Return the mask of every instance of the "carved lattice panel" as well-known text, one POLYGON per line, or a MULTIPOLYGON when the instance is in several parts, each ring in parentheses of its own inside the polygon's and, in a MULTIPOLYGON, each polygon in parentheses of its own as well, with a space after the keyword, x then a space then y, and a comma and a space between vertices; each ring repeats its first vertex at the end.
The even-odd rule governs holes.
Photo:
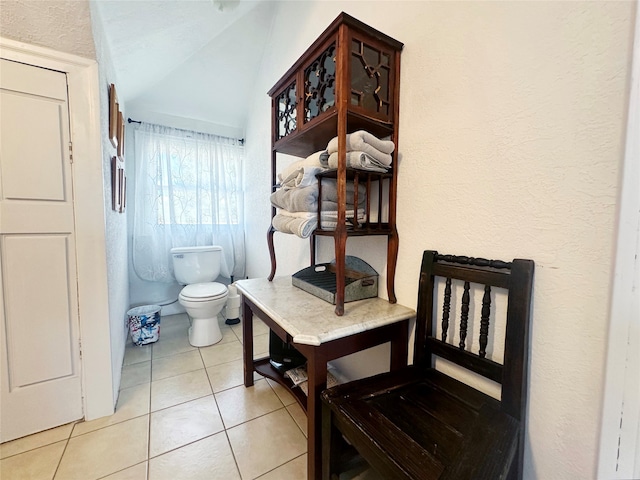
POLYGON ((353 39, 351 51, 351 104, 386 116, 390 114, 390 95, 391 55, 360 40, 353 39))
POLYGON ((276 135, 276 141, 286 136, 295 131, 297 125, 296 110, 297 103, 296 98, 296 82, 293 82, 290 86, 284 89, 276 98, 276 107, 275 111, 277 128, 276 135))
POLYGON ((305 122, 309 121, 330 108, 335 105, 335 78, 336 74, 335 55, 335 44, 331 44, 309 67, 306 68, 304 73, 305 103, 305 122))

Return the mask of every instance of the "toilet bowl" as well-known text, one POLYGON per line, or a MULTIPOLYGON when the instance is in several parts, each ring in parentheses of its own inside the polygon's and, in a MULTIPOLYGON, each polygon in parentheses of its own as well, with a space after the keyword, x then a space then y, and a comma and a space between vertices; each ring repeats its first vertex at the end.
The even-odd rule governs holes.
POLYGON ((226 285, 213 281, 219 276, 222 247, 216 246, 201 246, 199 247, 183 247, 171 249, 175 276, 177 281, 184 286, 178 297, 178 301, 185 309, 191 320, 192 325, 189 330, 189 342, 192 346, 201 347, 212 345, 220 341, 222 337, 217 317, 225 305, 228 297, 228 291, 226 285))
POLYGON ((212 345, 218 342, 222 339, 222 335, 217 318, 222 309, 225 305, 228 297, 227 289, 224 284, 213 282, 207 282, 188 285, 183 288, 178 297, 179 303, 184 306, 192 322, 189 332, 189 342, 192 346, 201 347, 212 345))

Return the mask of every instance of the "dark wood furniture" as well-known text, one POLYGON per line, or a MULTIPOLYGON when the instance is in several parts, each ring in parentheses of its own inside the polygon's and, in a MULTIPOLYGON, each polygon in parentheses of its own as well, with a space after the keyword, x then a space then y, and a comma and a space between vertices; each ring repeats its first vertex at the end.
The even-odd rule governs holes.
POLYGON ((307 415, 308 437, 308 480, 321 479, 321 422, 320 393, 326 388, 327 362, 334 359, 387 342, 391 342, 390 365, 391 370, 397 370, 407 365, 408 331, 408 321, 416 315, 412 309, 377 298, 347 303, 347 315, 335 316, 332 305, 292 285, 290 277, 276 277, 272 282, 265 279, 239 280, 236 284, 243 297, 243 327, 244 383, 247 387, 253 385, 253 371, 274 380, 290 390, 307 415), (295 346, 307 359, 308 391, 306 396, 299 388, 293 388, 292 382, 270 365, 268 358, 253 360, 253 315, 260 319, 283 340, 295 346))
POLYGON ((343 436, 384 479, 410 479, 491 480, 521 478, 527 391, 528 336, 534 261, 516 259, 509 263, 438 254, 434 251, 425 251, 420 276, 414 359, 413 365, 402 370, 334 387, 323 392, 323 479, 333 478, 341 470, 341 456, 347 449, 343 436), (441 357, 501 385, 501 400, 497 400, 435 369, 434 356, 441 357), (489 333, 489 323, 497 317, 490 307, 496 294, 492 287, 508 290, 503 364, 485 358, 496 329, 489 333), (459 339, 450 338, 449 327, 452 297, 461 300, 460 312, 459 339), (474 354, 465 346, 472 343, 466 332, 479 333, 479 352, 474 354), (443 305, 439 339, 436 335, 435 305, 443 305), (470 330, 469 311, 480 317, 479 328, 470 330), (481 305, 476 306, 472 299, 477 291, 482 296, 481 305))
MULTIPOLYGON (((335 248, 337 291, 335 313, 341 316, 344 312, 344 279, 346 240, 350 236, 383 235, 388 237, 387 258, 387 292, 390 303, 396 303, 394 283, 399 241, 396 226, 396 208, 400 57, 403 44, 342 12, 336 19, 295 63, 268 93, 272 99, 272 191, 276 190, 276 161, 278 152, 303 157, 324 149, 332 138, 338 136, 338 168, 320 176, 337 180, 339 209, 336 230, 316 229, 311 236, 310 249, 311 265, 315 265, 316 236, 333 236, 335 248), (346 134, 365 129, 379 138, 390 137, 395 143, 392 167, 386 174, 346 168, 346 134), (355 228, 346 228, 346 184, 348 180, 365 185, 367 190, 366 220, 355 228), (388 208, 387 218, 371 216, 371 198, 377 194, 377 204, 388 208)), ((270 281, 275 277, 276 262, 273 238, 275 230, 270 225, 267 236, 271 262, 270 281)), ((272 217, 277 213, 272 207, 272 217)))

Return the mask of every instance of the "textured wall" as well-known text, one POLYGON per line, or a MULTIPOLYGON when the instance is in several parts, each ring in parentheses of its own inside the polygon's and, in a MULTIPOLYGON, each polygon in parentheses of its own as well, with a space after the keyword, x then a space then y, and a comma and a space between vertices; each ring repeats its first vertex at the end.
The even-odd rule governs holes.
POLYGON ((0 0, 0 35, 9 38, 31 44, 50 48, 60 51, 94 59, 96 55, 92 35, 88 0, 0 0))
MULTIPOLYGON (((108 129, 109 96, 108 88, 111 83, 118 85, 113 68, 110 51, 99 21, 95 18, 96 12, 95 5, 91 4, 91 12, 93 16, 93 32, 99 69, 101 116, 102 145, 103 149, 103 174, 105 213, 106 251, 108 282, 109 314, 111 337, 112 365, 114 380, 114 400, 116 399, 119 389, 124 352, 128 331, 126 311, 129 307, 129 287, 127 257, 127 227, 126 214, 117 212, 112 209, 111 168, 111 158, 116 152, 109 140, 108 129)), ((120 104, 120 109, 125 115, 125 104, 120 104)), ((125 134, 125 146, 129 140, 125 134)), ((125 170, 127 165, 125 161, 125 170)))
MULTIPOLYGON (((454 253, 505 259, 520 257, 535 259, 536 268, 525 479, 595 479, 601 407, 619 169, 622 160, 634 8, 632 2, 281 2, 261 71, 247 133, 247 168, 252 174, 246 205, 255 205, 247 214, 248 274, 253 277, 268 275, 269 265, 265 236, 269 221, 270 101, 265 93, 342 9, 405 43, 402 60, 398 228, 401 242, 395 288, 400 303, 415 307, 420 256, 426 247, 454 253)), ((276 234, 279 274, 287 275, 308 263, 308 242, 276 234)), ((376 239, 353 239, 347 248, 383 273, 385 266, 385 244, 376 239)), ((322 262, 333 255, 324 241, 322 262)))

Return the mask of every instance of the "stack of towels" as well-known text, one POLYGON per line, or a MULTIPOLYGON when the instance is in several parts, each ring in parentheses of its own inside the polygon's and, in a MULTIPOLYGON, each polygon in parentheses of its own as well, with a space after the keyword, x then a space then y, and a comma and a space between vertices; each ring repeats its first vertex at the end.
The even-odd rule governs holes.
MULTIPOLYGON (((319 199, 319 188, 316 174, 328 169, 320 164, 321 151, 288 166, 278 176, 280 188, 270 196, 271 204, 278 209, 276 214, 272 220, 272 225, 277 231, 294 234, 302 238, 308 238, 317 227, 317 220, 318 202, 321 201, 321 228, 326 229, 334 229, 337 225, 338 197, 336 179, 323 179, 322 186, 322 200, 319 199)), ((347 219, 353 219, 356 212, 354 208, 355 192, 353 183, 347 183, 347 208, 346 215, 347 219)), ((366 189, 363 185, 359 185, 358 196, 358 221, 362 222, 365 218, 364 204, 365 204, 366 189)))
MULTIPOLYGON (((338 158, 338 141, 337 137, 329 142, 326 150, 314 153, 305 159, 292 163, 277 176, 281 187, 270 196, 271 204, 278 210, 272 221, 273 228, 280 232, 294 234, 302 238, 308 238, 317 227, 318 202, 321 202, 321 210, 320 227, 324 229, 335 229, 337 225, 337 213, 338 209, 337 186, 335 179, 322 179, 322 198, 319 200, 319 189, 316 175, 327 169, 337 168, 338 158)), ((347 135, 347 167, 378 172, 386 172, 391 165, 394 146, 392 141, 380 140, 365 130, 347 135)), ((363 184, 358 186, 358 207, 354 206, 355 190, 353 182, 347 182, 346 217, 348 223, 353 225, 353 219, 357 216, 358 225, 366 219, 365 204, 366 189, 363 184)))
MULTIPOLYGON (((390 168, 392 161, 392 153, 395 147, 393 141, 387 140, 381 140, 370 133, 362 130, 346 135, 346 166, 353 168, 384 173, 390 168)), ((338 137, 334 137, 328 144, 326 154, 320 156, 324 166, 331 168, 338 168, 338 137)))

